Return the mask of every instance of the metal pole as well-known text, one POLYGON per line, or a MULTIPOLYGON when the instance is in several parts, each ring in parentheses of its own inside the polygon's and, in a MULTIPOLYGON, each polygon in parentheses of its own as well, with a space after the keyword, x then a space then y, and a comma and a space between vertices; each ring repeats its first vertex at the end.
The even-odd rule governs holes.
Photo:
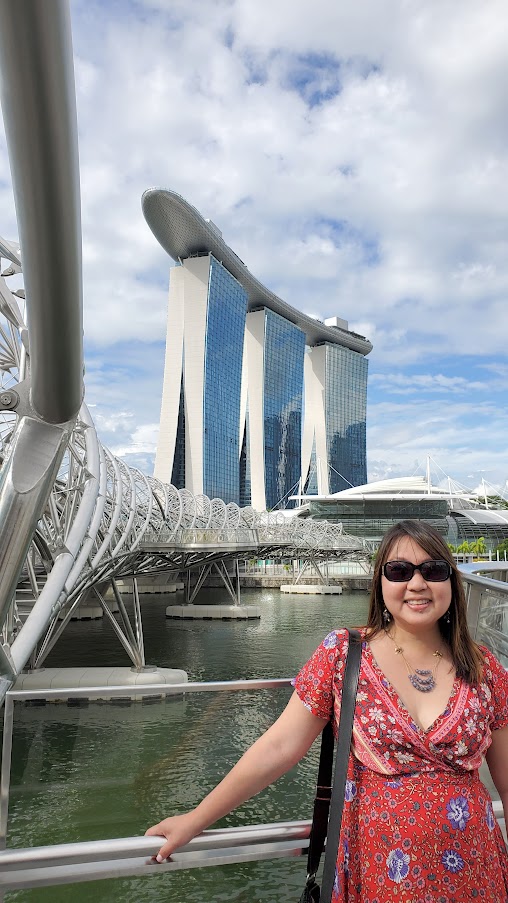
POLYGON ((135 668, 139 668, 143 667, 144 661, 141 661, 137 648, 133 648, 129 640, 120 627, 104 598, 96 587, 92 588, 100 602, 101 606, 109 621, 115 633, 119 639, 123 647, 129 656, 135 668))
POLYGON ((70 435, 70 424, 66 428, 42 422, 30 417, 21 417, 17 425, 7 457, 3 464, 0 480, 0 627, 3 622, 14 594, 22 567, 29 550, 32 537, 52 487, 70 435))
POLYGON ((236 605, 241 606, 241 590, 240 579, 239 562, 236 558, 236 578, 237 586, 236 601, 236 605))
POLYGON ((111 578, 111 583, 113 591, 120 613, 127 637, 128 637, 132 645, 133 651, 137 646, 136 639, 131 625, 129 617, 115 579, 111 578))
POLYGON ((5 849, 6 845, 9 799, 12 746, 14 703, 11 696, 7 694, 5 699, 4 720, 2 759, 0 777, 0 849, 5 849))
POLYGON ((136 577, 132 577, 133 589, 133 597, 134 615, 137 643, 137 649, 140 661, 140 667, 143 668, 145 664, 144 642, 141 612, 138 586, 136 577))
POLYGON ((0 0, 0 44, 1 98, 16 206, 28 315, 32 387, 31 400, 37 414, 48 423, 64 423, 77 416, 83 396, 82 283, 80 198, 76 108, 69 5, 67 0, 0 0))

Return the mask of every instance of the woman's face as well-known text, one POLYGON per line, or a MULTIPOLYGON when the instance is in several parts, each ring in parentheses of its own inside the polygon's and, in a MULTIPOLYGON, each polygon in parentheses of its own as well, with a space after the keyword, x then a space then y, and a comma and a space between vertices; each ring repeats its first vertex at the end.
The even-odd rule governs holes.
MULTIPOLYGON (((415 570, 411 579, 405 582, 391 582, 382 574, 381 583, 384 604, 392 616, 396 624, 412 632, 432 628, 448 609, 451 603, 452 591, 450 578, 442 582, 425 581, 419 570, 415 570)), ((396 541, 390 550, 387 561, 402 560, 418 565, 433 558, 410 537, 402 537, 396 541)))

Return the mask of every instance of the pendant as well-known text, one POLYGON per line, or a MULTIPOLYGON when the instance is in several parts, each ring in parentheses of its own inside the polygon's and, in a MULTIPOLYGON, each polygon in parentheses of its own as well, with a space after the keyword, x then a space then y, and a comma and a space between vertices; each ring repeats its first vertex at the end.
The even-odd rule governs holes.
POLYGON ((432 671, 428 670, 416 669, 415 672, 408 675, 410 681, 413 687, 418 691, 426 693, 432 691, 436 685, 432 671))

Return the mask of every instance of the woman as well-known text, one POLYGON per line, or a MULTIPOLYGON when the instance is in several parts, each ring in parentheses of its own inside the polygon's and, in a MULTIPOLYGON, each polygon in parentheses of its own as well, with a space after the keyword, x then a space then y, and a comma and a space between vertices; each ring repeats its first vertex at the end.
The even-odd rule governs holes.
MULTIPOLYGON (((395 899, 407 903, 459 903, 478 899, 488 903, 508 903, 508 854, 487 793, 477 773, 485 755, 506 816, 508 812, 508 673, 488 650, 475 644, 468 633, 463 586, 450 551, 436 530, 420 521, 404 521, 389 529, 381 543, 376 560, 367 626, 364 630, 362 658, 333 902, 386 903, 395 899)), ((332 715, 337 723, 348 633, 340 629, 329 634, 296 678, 294 693, 280 718, 246 753, 221 783, 190 813, 166 819, 146 832, 167 838, 156 859, 160 860, 287 771, 304 755, 332 715)))

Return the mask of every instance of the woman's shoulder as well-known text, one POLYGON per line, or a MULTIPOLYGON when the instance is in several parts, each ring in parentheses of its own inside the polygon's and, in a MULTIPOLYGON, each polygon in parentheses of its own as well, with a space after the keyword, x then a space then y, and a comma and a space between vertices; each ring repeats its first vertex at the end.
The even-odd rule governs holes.
MULTIPOLYGON (((348 628, 337 628, 328 633, 322 642, 322 646, 327 649, 345 647, 348 645, 350 636, 348 628)), ((363 641, 365 634, 365 628, 353 628, 360 633, 363 641)))
POLYGON ((504 681, 508 681, 508 670, 499 660, 494 653, 482 644, 477 644, 484 659, 484 677, 488 683, 496 680, 500 678, 504 681))

